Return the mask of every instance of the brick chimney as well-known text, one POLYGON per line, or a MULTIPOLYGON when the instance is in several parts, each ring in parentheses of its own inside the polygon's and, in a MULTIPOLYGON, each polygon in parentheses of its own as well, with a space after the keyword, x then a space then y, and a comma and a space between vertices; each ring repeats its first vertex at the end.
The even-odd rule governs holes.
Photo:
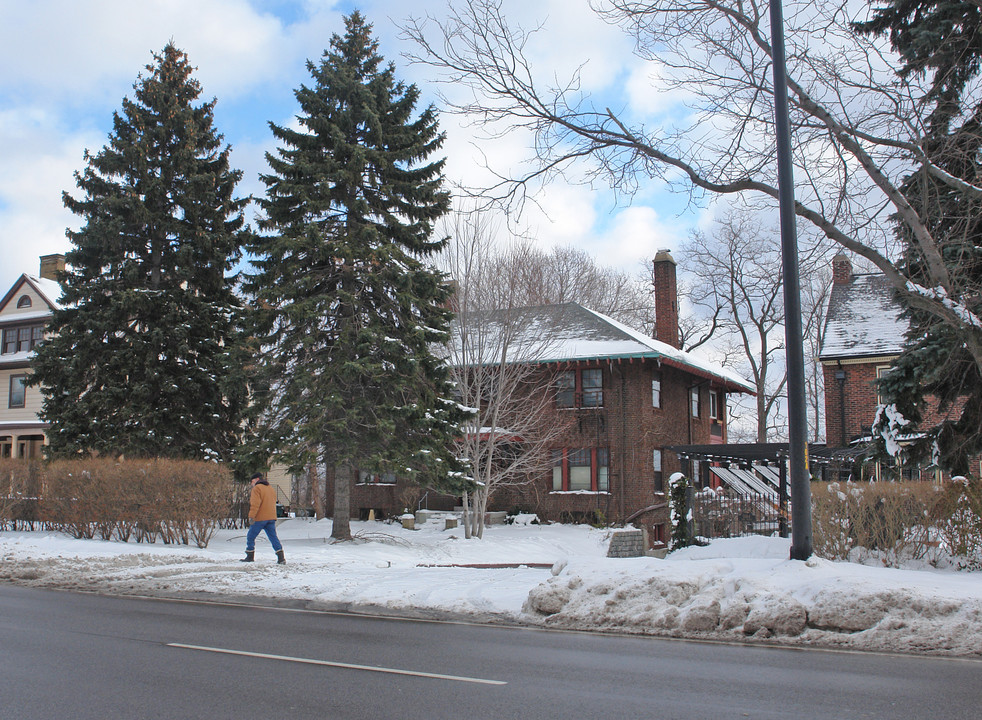
POLYGON ((678 300, 676 270, 676 263, 668 249, 662 249, 657 252, 653 262, 653 280, 655 300, 655 339, 677 348, 681 347, 679 336, 678 315, 678 300))
POLYGON ((852 267, 851 262, 848 257, 844 252, 839 252, 834 256, 832 264, 833 266, 833 284, 847 284, 851 282, 852 278, 852 267))
POLYGON ((41 278, 56 281, 58 280, 57 274, 64 271, 66 266, 65 254, 52 254, 40 257, 40 269, 39 274, 41 278))

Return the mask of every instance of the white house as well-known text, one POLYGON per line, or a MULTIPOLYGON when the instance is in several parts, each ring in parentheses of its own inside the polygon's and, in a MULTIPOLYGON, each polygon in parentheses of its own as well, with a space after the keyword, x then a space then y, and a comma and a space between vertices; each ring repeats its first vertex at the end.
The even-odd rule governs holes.
POLYGON ((46 322, 58 305, 62 290, 55 279, 58 272, 65 268, 65 256, 58 254, 41 256, 38 276, 23 274, 0 301, 0 457, 36 458, 41 456, 41 448, 47 441, 45 433, 47 426, 38 416, 41 408, 41 394, 38 388, 26 386, 25 381, 30 372, 30 362, 35 344, 43 337, 46 322))

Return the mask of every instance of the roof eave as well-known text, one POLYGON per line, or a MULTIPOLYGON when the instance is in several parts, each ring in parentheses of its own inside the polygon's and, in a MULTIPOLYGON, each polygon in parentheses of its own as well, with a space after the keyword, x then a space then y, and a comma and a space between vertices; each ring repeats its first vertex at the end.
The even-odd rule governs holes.
MULTIPOLYGON (((671 366, 697 376, 719 383, 722 388, 729 392, 736 392, 756 396, 756 389, 748 383, 740 383, 730 378, 713 373, 703 368, 688 364, 675 358, 651 350, 650 352, 600 355, 560 358, 551 358, 517 361, 509 361, 509 364, 529 364, 544 365, 591 362, 601 362, 643 360, 654 360, 671 366)), ((475 364, 469 367, 487 366, 498 363, 475 364)))

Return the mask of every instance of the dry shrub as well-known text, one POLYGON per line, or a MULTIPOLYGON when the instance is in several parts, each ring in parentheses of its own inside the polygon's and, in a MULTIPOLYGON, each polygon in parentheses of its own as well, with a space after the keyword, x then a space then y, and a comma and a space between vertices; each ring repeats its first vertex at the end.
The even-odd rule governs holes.
POLYGON ((817 554, 828 559, 839 560, 847 559, 851 551, 858 548, 876 552, 883 563, 890 566, 898 566, 904 559, 923 559, 932 545, 933 510, 941 493, 939 488, 932 482, 826 483, 814 482, 811 487, 814 547, 817 554))
POLYGON ((165 465, 167 481, 162 489, 168 497, 161 505, 167 510, 159 520, 165 542, 180 542, 187 545, 192 539, 198 547, 206 547, 215 531, 220 520, 230 515, 233 502, 233 486, 229 473, 221 466, 215 464, 187 461, 157 461, 157 465, 165 465))
POLYGON ((415 512, 423 492, 423 488, 419 485, 412 482, 407 482, 401 491, 399 497, 400 504, 410 512, 415 512))
POLYGON ((73 460, 50 463, 45 467, 43 495, 41 506, 41 517, 50 527, 60 530, 77 538, 93 538, 102 520, 99 506, 109 504, 110 499, 104 497, 105 489, 100 481, 105 473, 99 471, 110 466, 111 461, 101 460, 73 460))
POLYGON ((951 555, 958 559, 957 564, 967 568, 982 569, 982 480, 966 478, 957 478, 945 485, 930 512, 930 518, 933 526, 936 530, 940 542, 951 555))
POLYGON ((15 530, 20 526, 31 528, 38 519, 37 515, 39 488, 40 462, 21 459, 3 458, 0 461, 0 530, 8 528, 15 530))
POLYGON ((172 460, 122 461, 103 459, 54 461, 46 467, 45 490, 42 506, 43 519, 51 526, 62 530, 77 538, 100 537, 107 540, 114 538, 126 542, 131 536, 139 542, 189 543, 193 541, 198 547, 206 547, 219 522, 228 517, 231 509, 232 480, 224 467, 211 463, 172 460))

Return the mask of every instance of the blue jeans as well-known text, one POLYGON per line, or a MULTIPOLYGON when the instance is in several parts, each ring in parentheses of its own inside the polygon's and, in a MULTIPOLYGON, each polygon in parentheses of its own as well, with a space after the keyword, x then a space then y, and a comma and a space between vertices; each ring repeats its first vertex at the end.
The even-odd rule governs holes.
POLYGON ((275 526, 276 520, 269 520, 265 521, 253 521, 248 530, 246 551, 254 551, 256 538, 262 530, 265 532, 275 552, 278 552, 283 548, 277 536, 275 526))

